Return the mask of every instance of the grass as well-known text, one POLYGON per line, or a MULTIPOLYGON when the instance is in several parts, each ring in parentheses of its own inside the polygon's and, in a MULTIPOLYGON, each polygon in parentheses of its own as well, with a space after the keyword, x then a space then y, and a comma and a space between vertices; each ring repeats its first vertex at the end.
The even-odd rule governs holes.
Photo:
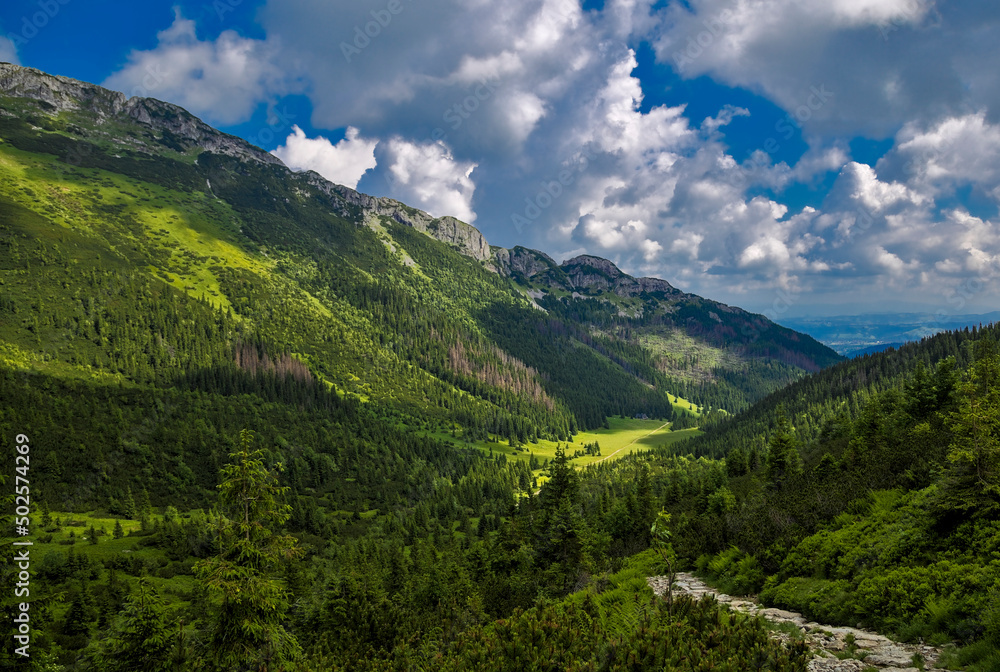
POLYGON ((737 355, 696 340, 679 329, 664 328, 652 333, 643 333, 638 336, 639 344, 660 358, 663 372, 674 377, 691 382, 709 382, 713 380, 712 370, 719 367, 734 370, 740 368, 741 360, 737 355))
MULTIPOLYGON (((88 288, 81 280, 89 271, 140 270, 150 279, 159 280, 190 296, 224 309, 232 304, 219 285, 222 274, 235 271, 263 291, 283 298, 283 309, 314 321, 320 334, 346 330, 361 340, 373 330, 358 311, 341 301, 330 307, 277 271, 278 260, 242 245, 238 221, 229 205, 199 191, 182 192, 104 170, 66 167, 50 155, 25 152, 0 142, 0 231, 9 243, 25 249, 19 262, 0 262, 0 294, 18 306, 21 317, 0 324, 0 359, 19 369, 40 371, 62 377, 117 383, 121 378, 90 367, 102 356, 102 350, 87 339, 74 336, 66 325, 81 316, 79 298, 88 296, 88 288), (27 268, 28 251, 43 243, 52 258, 48 263, 27 268), (43 303, 52 319, 31 330, 30 319, 43 303)), ((330 373, 313 362, 316 374, 330 373)), ((322 357, 323 362, 335 362, 334 358, 322 357)))
MULTIPOLYGON (((159 575, 156 570, 172 564, 163 550, 143 545, 146 536, 138 536, 141 530, 141 522, 132 519, 111 517, 93 512, 79 513, 51 511, 52 524, 44 529, 38 512, 32 515, 31 536, 25 538, 32 541, 30 552, 34 567, 42 567, 46 557, 55 554, 67 557, 71 552, 101 564, 117 557, 140 559, 147 564, 143 575, 155 588, 163 599, 165 607, 172 611, 188 607, 191 592, 196 588, 196 579, 189 572, 190 560, 180 562, 179 571, 171 571, 169 578, 159 575), (119 539, 113 537, 115 522, 120 522, 125 536, 119 539), (91 525, 98 531, 98 544, 92 544, 88 538, 91 525)), ((70 606, 68 599, 53 605, 52 616, 55 621, 63 619, 70 606)), ((150 523, 163 518, 158 515, 150 515, 150 523)), ((191 513, 185 513, 180 518, 190 517, 191 513)), ((42 580, 36 577, 33 581, 42 580)))
MULTIPOLYGON (((40 515, 36 513, 32 518, 32 535, 28 538, 33 541, 32 552, 39 558, 52 551, 66 552, 70 549, 87 555, 96 560, 105 560, 124 552, 129 552, 145 557, 161 557, 164 553, 140 546, 138 542, 142 537, 128 535, 140 532, 141 526, 139 521, 122 518, 95 515, 91 513, 73 513, 52 511, 52 525, 43 529, 40 515), (125 536, 119 539, 113 539, 113 533, 116 521, 121 523, 125 536), (88 535, 91 525, 98 531, 98 544, 89 543, 88 535), (43 543, 38 539, 51 536, 51 541, 43 543)), ((163 518, 160 516, 150 516, 150 521, 163 518)))
POLYGON ((443 431, 430 432, 431 437, 460 446, 464 445, 495 454, 503 454, 512 459, 529 462, 532 456, 540 462, 553 459, 558 445, 568 446, 567 451, 570 456, 577 450, 582 450, 585 444, 597 442, 601 450, 601 456, 582 455, 571 460, 575 466, 582 467, 604 461, 616 459, 695 436, 701 433, 698 429, 671 431, 668 424, 662 421, 625 418, 609 418, 609 429, 599 429, 578 433, 570 443, 545 440, 515 448, 504 442, 483 441, 467 444, 443 431))
MULTIPOLYGON (((311 277, 317 273, 316 263, 294 254, 241 243, 239 218, 229 205, 213 196, 207 189, 176 190, 136 178, 95 168, 69 167, 52 155, 19 150, 7 142, 0 142, 0 229, 7 229, 11 243, 23 249, 24 264, 0 265, 0 293, 18 307, 21 317, 0 326, 0 359, 21 370, 36 370, 63 377, 96 380, 104 384, 124 383, 123 377, 99 370, 110 345, 85 336, 81 303, 92 291, 80 282, 88 270, 140 270, 147 276, 220 308, 233 307, 219 283, 235 272, 262 296, 282 296, 282 311, 308 321, 310 339, 301 339, 292 349, 327 385, 339 380, 338 393, 351 393, 362 399, 420 401, 410 388, 400 391, 395 379, 396 357, 376 343, 377 327, 359 310, 335 297, 314 295, 300 287, 283 268, 311 277), (51 261, 28 267, 29 252, 42 243, 51 261), (318 338, 333 333, 342 335, 336 349, 318 338), (36 313, 53 317, 31 325, 36 313), (362 379, 355 373, 371 372, 362 379)), ((621 420, 613 420, 612 429, 578 434, 573 444, 600 442, 602 456, 579 456, 573 463, 583 466, 685 438, 693 432, 673 433, 655 421, 621 420)), ((498 443, 481 443, 475 447, 529 461, 532 452, 540 462, 554 457, 557 443, 544 441, 518 450, 498 443)), ((376 226, 380 241, 392 243, 400 254, 408 254, 405 245, 426 243, 422 235, 412 239, 388 228, 385 220, 376 226)), ((673 407, 696 413, 699 407, 684 399, 668 394, 673 407)), ((412 369, 413 382, 432 384, 428 373, 412 369)), ((418 269, 409 269, 419 277, 427 277, 418 269)), ((606 300, 620 300, 611 293, 606 300)))
POLYGON ((24 152, 0 143, 0 196, 45 216, 44 224, 48 232, 32 231, 33 235, 52 235, 52 223, 92 239, 100 245, 135 261, 146 260, 146 271, 196 298, 204 297, 217 306, 228 307, 229 303, 212 268, 229 267, 266 275, 274 263, 246 252, 239 246, 234 214, 228 205, 201 192, 183 193, 107 171, 81 168, 67 174, 55 157, 24 152))
POLYGON ((777 622, 768 620, 765 621, 767 629, 770 631, 778 633, 784 633, 794 640, 799 641, 806 639, 802 631, 798 626, 790 622, 777 622))
POLYGON ((961 648, 950 646, 945 648, 936 666, 945 669, 963 669, 972 672, 994 672, 1000 668, 1000 647, 995 639, 985 637, 969 645, 961 648))

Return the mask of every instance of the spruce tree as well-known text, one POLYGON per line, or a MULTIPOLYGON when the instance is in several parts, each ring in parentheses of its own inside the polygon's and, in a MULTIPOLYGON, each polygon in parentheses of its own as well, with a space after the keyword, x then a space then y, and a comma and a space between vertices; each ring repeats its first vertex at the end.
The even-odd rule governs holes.
POLYGON ((93 657, 94 667, 107 672, 129 672, 135 670, 146 672, 168 672, 174 668, 170 659, 171 643, 162 600, 148 579, 144 577, 139 579, 137 592, 128 598, 118 621, 110 634, 99 646, 93 657))
POLYGON ((218 555, 195 564, 196 575, 218 602, 218 610, 209 640, 209 646, 218 667, 225 670, 279 671, 302 653, 296 638, 284 629, 282 621, 288 608, 287 594, 277 576, 281 561, 301 555, 292 536, 278 534, 277 529, 291 516, 291 507, 281 501, 287 488, 278 487, 276 477, 265 468, 262 450, 253 449, 253 433, 248 430, 242 430, 239 448, 229 455, 232 461, 221 469, 220 505, 225 516, 219 535, 220 551, 218 555))
POLYGON ((801 471, 801 459, 798 452, 792 428, 783 408, 779 406, 777 421, 778 426, 769 443, 766 464, 767 479, 775 488, 781 488, 790 476, 801 471))
POLYGON ((978 516, 988 516, 994 514, 1000 506, 1000 354, 994 341, 985 337, 975 345, 975 359, 964 381, 957 386, 957 409, 951 415, 951 427, 954 438, 948 454, 949 466, 944 479, 942 495, 946 508, 973 512, 978 516))
POLYGON ((131 487, 128 487, 124 504, 124 515, 130 519, 137 519, 137 510, 131 487))

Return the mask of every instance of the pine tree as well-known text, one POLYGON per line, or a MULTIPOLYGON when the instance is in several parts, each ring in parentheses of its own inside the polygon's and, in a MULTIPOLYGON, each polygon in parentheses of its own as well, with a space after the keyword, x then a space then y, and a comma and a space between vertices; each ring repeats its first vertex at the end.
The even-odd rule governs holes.
POLYGON ((170 656, 171 645, 162 600, 147 578, 143 577, 139 579, 136 593, 128 598, 121 615, 111 633, 99 646, 93 657, 95 668, 109 672, 130 672, 136 670, 147 672, 168 672, 174 668, 170 656))
POLYGON ((747 473, 749 469, 746 453, 739 447, 735 447, 726 455, 726 464, 727 472, 730 477, 735 477, 743 475, 747 473))
POLYGON ((539 495, 543 508, 551 511, 557 508, 559 500, 565 497, 575 501, 579 488, 577 475, 567 456, 565 447, 559 444, 556 449, 554 458, 548 467, 549 479, 544 485, 539 495))
POLYGON ((907 410, 916 420, 921 420, 929 416, 936 408, 936 396, 932 378, 928 372, 922 360, 918 360, 914 369, 912 376, 904 385, 907 399, 907 410))
POLYGON ((801 458, 798 452, 792 428, 783 408, 779 406, 777 421, 778 426, 769 443, 766 464, 767 479, 775 488, 781 488, 789 477, 801 471, 801 458))
POLYGON ((276 529, 291 517, 291 507, 281 501, 287 489, 276 485, 277 478, 264 467, 262 450, 252 448, 253 433, 244 429, 240 435, 240 447, 229 455, 232 461, 221 469, 220 504, 226 517, 220 532, 220 551, 217 557, 201 561, 195 565, 196 576, 220 602, 209 644, 217 665, 223 669, 280 670, 300 655, 301 650, 296 638, 284 629, 281 622, 288 607, 287 596, 276 575, 281 561, 301 555, 292 536, 277 534, 276 529))
POLYGON ((943 483, 945 500, 949 508, 974 512, 978 515, 989 515, 1000 508, 1000 355, 994 341, 983 338, 975 346, 975 360, 963 382, 958 385, 957 392, 958 402, 956 410, 951 414, 951 427, 954 437, 948 456, 950 467, 943 483))
POLYGON ((152 515, 152 507, 148 490, 144 487, 140 494, 139 501, 136 508, 139 515, 147 518, 152 515))
POLYGON ((126 518, 132 519, 136 519, 137 515, 137 510, 131 487, 128 487, 126 497, 124 503, 124 514, 126 518))
POLYGON ((120 539, 124 536, 124 532, 120 522, 120 520, 116 520, 115 527, 113 533, 113 539, 120 539))
POLYGON ((80 637, 89 635, 90 625, 94 620, 97 614, 94 604, 94 600, 88 584, 84 581, 81 585, 65 615, 62 627, 62 634, 73 637, 80 637))
POLYGON ((559 590, 568 590, 576 578, 579 567, 584 560, 583 540, 586 534, 584 521, 577 511, 579 495, 579 479, 566 454, 565 448, 560 444, 549 467, 549 480, 543 485, 539 497, 541 513, 538 519, 536 553, 544 568, 550 563, 558 563, 554 577, 559 590))

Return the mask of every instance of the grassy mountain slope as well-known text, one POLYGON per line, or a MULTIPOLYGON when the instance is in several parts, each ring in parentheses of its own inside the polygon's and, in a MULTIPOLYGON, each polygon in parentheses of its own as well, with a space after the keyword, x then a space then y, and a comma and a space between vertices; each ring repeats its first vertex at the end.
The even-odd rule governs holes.
POLYGON ((833 353, 760 317, 672 290, 662 281, 641 280, 650 291, 620 300, 609 314, 607 297, 586 288, 578 273, 563 274, 579 298, 544 297, 542 312, 524 292, 523 277, 512 277, 476 229, 450 218, 437 219, 389 199, 375 199, 329 183, 314 173, 291 173, 272 156, 206 126, 180 108, 150 99, 129 98, 92 86, 5 64, 0 67, 0 202, 11 275, 3 294, 19 315, 3 336, 8 342, 53 361, 79 364, 134 380, 165 380, 162 367, 217 369, 232 365, 239 342, 254 340, 264 356, 302 363, 314 377, 344 393, 385 402, 409 415, 439 423, 458 423, 474 437, 495 434, 521 443, 537 436, 566 437, 578 428, 597 427, 611 414, 671 416, 667 392, 732 411, 810 370, 837 360, 833 353), (151 336, 151 301, 173 303, 196 351, 154 338, 168 358, 141 344, 151 336), (123 311, 142 314, 134 329, 107 339, 99 329, 129 321, 123 311), (693 358, 672 351, 679 333, 701 354, 693 358), (207 333, 205 319, 226 331, 207 333), (111 289, 88 293, 85 288, 108 284, 111 289))

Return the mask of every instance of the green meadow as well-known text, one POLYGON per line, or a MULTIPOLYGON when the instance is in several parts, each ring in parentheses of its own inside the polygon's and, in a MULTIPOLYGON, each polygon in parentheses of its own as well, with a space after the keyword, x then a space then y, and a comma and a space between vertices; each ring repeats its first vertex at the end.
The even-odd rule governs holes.
POLYGON ((558 445, 564 445, 572 463, 578 468, 608 460, 620 459, 629 455, 697 436, 702 432, 696 428, 671 431, 669 422, 658 420, 626 418, 608 418, 609 429, 602 428, 577 433, 570 442, 559 442, 541 439, 537 442, 514 447, 503 441, 483 441, 467 444, 445 432, 435 432, 430 434, 441 440, 459 445, 469 445, 482 451, 494 454, 503 454, 512 459, 530 462, 533 456, 540 464, 554 458, 558 445), (585 445, 599 443, 600 455, 582 454, 572 457, 577 450, 583 453, 585 445))

